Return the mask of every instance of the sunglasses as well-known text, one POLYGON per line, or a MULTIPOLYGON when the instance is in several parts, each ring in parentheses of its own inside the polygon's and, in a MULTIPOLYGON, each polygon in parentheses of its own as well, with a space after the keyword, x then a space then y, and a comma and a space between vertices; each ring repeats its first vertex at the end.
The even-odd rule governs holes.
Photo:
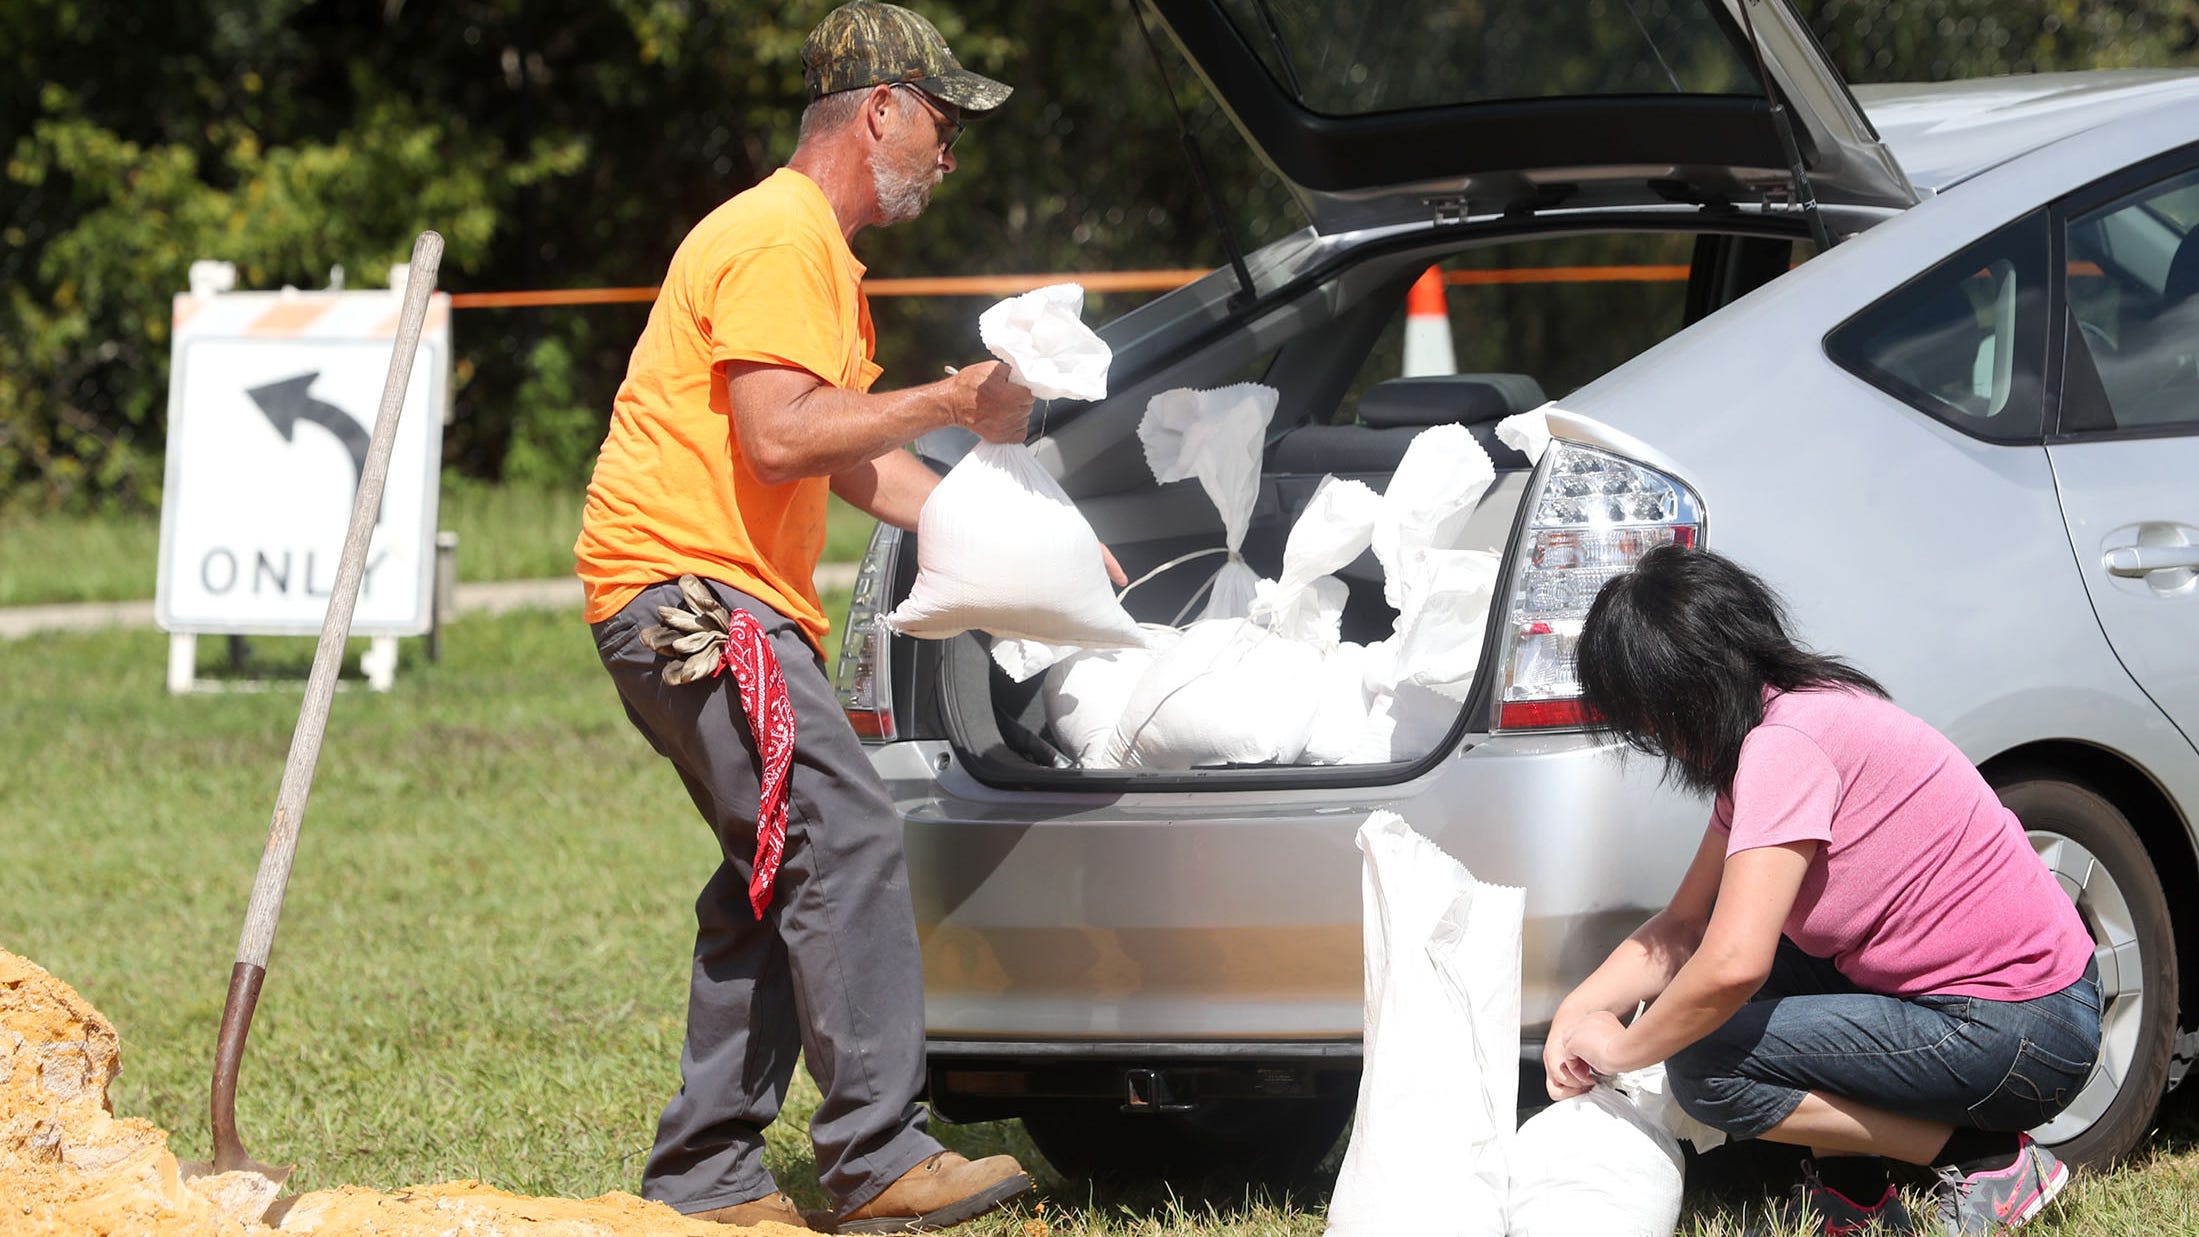
POLYGON ((961 121, 949 116, 931 101, 928 95, 918 87, 905 83, 893 83, 894 89, 908 89, 935 119, 935 123, 941 127, 937 130, 942 153, 951 151, 962 135, 965 127, 961 121))

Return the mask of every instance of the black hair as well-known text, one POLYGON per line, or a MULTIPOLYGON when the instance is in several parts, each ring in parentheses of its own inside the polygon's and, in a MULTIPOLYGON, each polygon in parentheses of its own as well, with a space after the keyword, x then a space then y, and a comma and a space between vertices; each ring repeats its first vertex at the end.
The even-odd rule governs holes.
POLYGON ((1586 617, 1577 650, 1578 675, 1592 730, 1665 761, 1665 775, 1693 792, 1730 792, 1743 740, 1762 721, 1764 689, 1796 690, 1817 686, 1848 686, 1883 698, 1888 694, 1876 681, 1843 660, 1807 650, 1790 639, 1786 615, 1777 594, 1756 575, 1715 552, 1672 545, 1651 550, 1631 569, 1604 584, 1586 617))

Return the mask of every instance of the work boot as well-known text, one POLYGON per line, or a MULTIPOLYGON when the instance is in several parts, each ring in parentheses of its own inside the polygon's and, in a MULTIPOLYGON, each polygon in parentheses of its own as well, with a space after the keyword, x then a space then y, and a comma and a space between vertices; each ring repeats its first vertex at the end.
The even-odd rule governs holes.
POLYGON ((773 1222, 797 1228, 815 1228, 810 1216, 801 1211, 790 1197, 782 1192, 774 1193, 742 1203, 691 1214, 687 1218, 701 1221, 740 1226, 752 1226, 766 1222, 773 1222))
POLYGON ((841 1218, 836 1231, 846 1234, 926 1232, 957 1224, 996 1208, 1031 1187, 1032 1181, 1013 1157, 999 1154, 973 1163, 954 1151, 941 1151, 906 1172, 879 1195, 841 1218))

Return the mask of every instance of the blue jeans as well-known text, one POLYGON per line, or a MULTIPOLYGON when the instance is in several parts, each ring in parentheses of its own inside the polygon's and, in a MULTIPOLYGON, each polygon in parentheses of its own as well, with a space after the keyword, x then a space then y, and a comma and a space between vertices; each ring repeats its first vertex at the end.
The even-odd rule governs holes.
POLYGON ((2054 1118, 2075 1098, 2098 1060, 2102 1009, 2095 964, 2089 964, 2083 977, 2059 992, 2022 1002, 1939 995, 1900 997, 1862 991, 1828 962, 1806 954, 1784 937, 1767 983, 1725 1025, 1672 1057, 1666 1066, 1674 1096, 1690 1115, 1737 1138, 1757 1138, 1787 1117, 1810 1090, 1954 1126, 1996 1131, 2027 1130, 2054 1118))

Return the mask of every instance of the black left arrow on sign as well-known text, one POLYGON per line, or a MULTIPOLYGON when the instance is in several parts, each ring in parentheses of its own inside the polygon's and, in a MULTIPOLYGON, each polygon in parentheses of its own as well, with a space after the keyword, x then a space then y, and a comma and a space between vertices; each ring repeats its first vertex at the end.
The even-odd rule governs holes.
MULTIPOLYGON (((320 375, 317 370, 247 390, 247 393, 286 442, 294 442, 295 427, 301 420, 320 425, 334 435, 349 454, 354 471, 354 496, 361 479, 369 448, 369 435, 360 423, 340 408, 310 396, 309 389, 320 375)), ((377 510, 377 525, 381 513, 377 510)))

